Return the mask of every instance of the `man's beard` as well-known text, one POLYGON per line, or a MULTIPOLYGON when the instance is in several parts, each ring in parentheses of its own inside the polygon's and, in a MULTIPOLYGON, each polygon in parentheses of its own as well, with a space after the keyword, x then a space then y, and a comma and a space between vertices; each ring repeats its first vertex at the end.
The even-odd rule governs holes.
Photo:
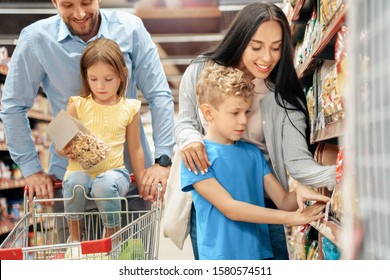
POLYGON ((94 17, 89 17, 91 18, 90 23, 87 30, 75 30, 72 26, 72 25, 68 23, 66 24, 68 28, 71 32, 72 34, 80 37, 90 35, 93 31, 98 17, 96 16, 92 16, 94 17))

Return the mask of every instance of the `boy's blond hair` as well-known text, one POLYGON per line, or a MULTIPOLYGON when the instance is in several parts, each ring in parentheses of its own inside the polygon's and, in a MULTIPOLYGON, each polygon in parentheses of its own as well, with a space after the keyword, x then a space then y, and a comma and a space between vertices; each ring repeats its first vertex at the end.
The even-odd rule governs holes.
POLYGON ((209 104, 215 107, 215 108, 229 97, 234 96, 242 97, 245 99, 253 95, 254 89, 254 85, 251 81, 247 81, 244 77, 244 73, 240 70, 232 67, 226 67, 215 64, 214 65, 205 67, 197 84, 196 90, 197 96, 197 100, 199 107, 203 104, 209 104))

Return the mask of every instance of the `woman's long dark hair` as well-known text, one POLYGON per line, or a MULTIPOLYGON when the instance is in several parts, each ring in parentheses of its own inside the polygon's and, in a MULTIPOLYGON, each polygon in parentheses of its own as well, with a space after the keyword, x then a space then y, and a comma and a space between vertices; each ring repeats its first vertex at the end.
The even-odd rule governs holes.
MULTIPOLYGON (((275 92, 275 98, 278 105, 285 109, 287 116, 289 110, 297 110, 302 112, 306 118, 306 128, 305 135, 302 135, 307 141, 308 146, 310 146, 310 131, 309 118, 305 94, 304 94, 293 64, 293 51, 290 27, 287 19, 283 11, 276 5, 269 3, 256 2, 247 5, 238 13, 227 31, 226 35, 216 47, 203 53, 202 56, 194 61, 195 62, 202 60, 211 60, 223 66, 228 66, 237 67, 240 63, 243 53, 261 24, 267 21, 273 20, 279 22, 283 32, 282 43, 281 58, 266 80, 267 86, 275 92)), ((291 124, 296 128, 295 124, 290 120, 291 124)))

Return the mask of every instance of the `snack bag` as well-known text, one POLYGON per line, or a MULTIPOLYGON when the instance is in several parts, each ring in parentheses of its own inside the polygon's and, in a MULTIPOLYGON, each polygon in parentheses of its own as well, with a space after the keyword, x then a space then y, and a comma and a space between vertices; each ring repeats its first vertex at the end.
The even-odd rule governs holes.
POLYGON ((106 145, 103 141, 96 137, 90 134, 85 133, 80 131, 74 138, 70 143, 71 148, 72 152, 75 156, 75 158, 79 163, 83 169, 87 170, 91 168, 97 164, 101 162, 106 158, 108 154, 110 149, 108 145, 106 145))
POLYGON ((63 110, 61 110, 53 120, 49 123, 45 129, 48 135, 54 143, 56 147, 56 149, 61 150, 66 147, 70 147, 77 160, 84 169, 87 170, 91 168, 105 159, 110 151, 109 146, 96 136, 91 133, 79 120, 73 117, 63 110))

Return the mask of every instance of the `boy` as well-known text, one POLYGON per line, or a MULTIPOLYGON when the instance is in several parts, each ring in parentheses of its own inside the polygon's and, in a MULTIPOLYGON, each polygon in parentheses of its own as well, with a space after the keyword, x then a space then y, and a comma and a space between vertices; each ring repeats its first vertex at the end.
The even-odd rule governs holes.
POLYGON ((298 211, 297 196, 303 196, 307 199, 326 202, 330 199, 301 186, 293 192, 286 192, 273 174, 263 154, 255 145, 240 141, 248 122, 253 93, 253 83, 245 80, 243 72, 234 68, 217 66, 205 67, 197 86, 197 101, 208 126, 204 141, 211 165, 208 172, 196 174, 186 169, 183 163, 181 169, 182 191, 191 191, 196 212, 198 239, 199 259, 267 259, 273 257, 268 228, 268 224, 285 224, 298 225, 305 224, 323 217, 324 203, 317 203, 308 208, 298 211), (280 210, 264 208, 264 190, 274 202, 280 210))

